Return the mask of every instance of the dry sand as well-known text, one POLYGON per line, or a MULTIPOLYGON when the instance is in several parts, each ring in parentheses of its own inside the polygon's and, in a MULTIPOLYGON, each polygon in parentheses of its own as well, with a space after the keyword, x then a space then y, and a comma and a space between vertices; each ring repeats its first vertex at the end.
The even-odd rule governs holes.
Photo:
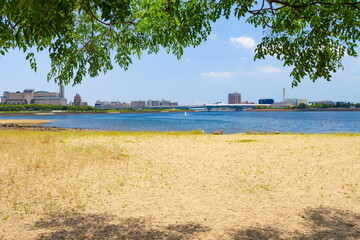
POLYGON ((216 239, 360 239, 360 134, 304 135, 218 135, 170 133, 61 132, 14 131, 0 131, 0 239, 216 239))

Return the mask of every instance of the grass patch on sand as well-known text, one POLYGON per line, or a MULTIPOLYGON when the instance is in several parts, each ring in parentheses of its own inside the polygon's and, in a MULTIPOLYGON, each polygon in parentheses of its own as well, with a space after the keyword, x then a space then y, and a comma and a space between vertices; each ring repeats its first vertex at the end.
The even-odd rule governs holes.
POLYGON ((255 142, 259 140, 249 139, 240 139, 242 140, 237 140, 234 142, 242 143, 255 142))
POLYGON ((360 135, 360 133, 345 132, 341 133, 329 134, 331 135, 340 136, 355 137, 359 137, 360 135))
POLYGON ((229 143, 247 143, 256 142, 259 140, 251 139, 239 139, 241 140, 238 139, 236 140, 226 141, 229 143))

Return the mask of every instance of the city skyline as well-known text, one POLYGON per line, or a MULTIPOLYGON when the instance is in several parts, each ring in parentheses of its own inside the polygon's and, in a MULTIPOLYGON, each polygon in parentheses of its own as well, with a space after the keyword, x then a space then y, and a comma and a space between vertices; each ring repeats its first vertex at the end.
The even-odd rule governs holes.
MULTIPOLYGON (((122 107, 131 107, 134 102, 144 102, 143 106, 161 106, 164 101, 170 103, 165 106, 171 106, 173 102, 176 106, 185 106, 209 104, 217 104, 219 103, 224 104, 225 102, 220 101, 212 103, 185 104, 178 104, 178 102, 174 102, 166 100, 162 98, 162 100, 146 99, 139 98, 125 101, 114 100, 110 100, 106 99, 102 100, 98 99, 94 104, 88 104, 88 102, 82 102, 80 95, 76 93, 73 101, 71 100, 65 104, 68 105, 91 105, 96 107, 99 103, 106 104, 119 104, 117 103, 126 104, 122 107), (149 103, 150 102, 155 102, 158 104, 149 103)), ((282 89, 282 97, 281 101, 275 101, 271 98, 264 98, 252 101, 246 100, 241 100, 241 93, 237 92, 232 92, 227 95, 227 104, 249 103, 262 102, 265 104, 291 102, 293 105, 297 105, 298 101, 302 103, 309 104, 316 102, 332 102, 334 103, 339 102, 346 103, 349 101, 339 101, 328 99, 322 99, 312 100, 296 98, 287 98, 285 92, 285 88, 282 89)), ((12 91, 14 92, 7 91, 3 91, 3 95, 5 95, 0 98, 6 99, 6 94, 25 94, 29 92, 41 93, 43 92, 48 93, 55 94, 54 97, 58 97, 63 98, 66 100, 65 96, 65 92, 64 85, 58 86, 60 89, 58 93, 54 92, 44 91, 35 91, 35 89, 25 89, 22 91, 12 91)), ((360 103, 358 102, 349 102, 352 103, 360 103)), ((28 100, 24 100, 23 99, 24 103, 28 100)), ((70 99, 73 97, 69 95, 70 99)), ((4 99, 4 103, 8 103, 5 101, 4 99)), ((19 104, 19 102, 15 104, 19 104)))
MULTIPOLYGON (((260 99, 269 98, 278 102, 282 100, 282 89, 286 88, 287 98, 299 98, 311 101, 320 101, 324 100, 354 102, 360 102, 360 95, 358 91, 360 87, 360 78, 359 74, 360 60, 347 57, 343 61, 345 70, 339 70, 333 77, 332 81, 319 80, 313 84, 309 79, 304 79, 297 88, 291 88, 290 68, 282 66, 282 62, 270 57, 262 61, 253 61, 254 49, 256 44, 260 42, 262 34, 260 29, 256 29, 238 20, 231 19, 229 20, 222 20, 213 25, 213 33, 208 40, 195 49, 191 48, 185 49, 183 58, 178 60, 172 55, 168 55, 163 51, 156 55, 143 55, 141 60, 135 59, 128 71, 124 71, 114 64, 114 70, 94 78, 86 77, 81 84, 74 87, 65 86, 66 94, 69 100, 78 92, 85 101, 93 106, 98 99, 129 102, 140 98, 145 100, 162 98, 177 101, 181 105, 191 105, 220 102, 227 102, 228 93, 235 91, 241 93, 243 101, 249 101, 256 102, 260 99)), ((50 69, 50 64, 46 53, 39 54, 37 59, 38 65, 38 72, 34 73, 25 60, 25 56, 18 51, 13 51, 0 58, 0 67, 2 83, 0 91, 21 91, 25 89, 34 89, 50 91, 58 91, 58 84, 46 81, 46 76, 50 69)))

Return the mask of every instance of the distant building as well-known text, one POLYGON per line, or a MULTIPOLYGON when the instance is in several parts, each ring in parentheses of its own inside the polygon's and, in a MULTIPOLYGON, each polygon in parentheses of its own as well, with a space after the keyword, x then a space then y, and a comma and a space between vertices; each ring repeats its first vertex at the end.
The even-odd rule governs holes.
POLYGON ((34 89, 25 89, 23 92, 23 96, 26 104, 31 104, 32 101, 31 100, 35 99, 35 93, 34 89))
POLYGON ((306 99, 297 99, 297 105, 301 104, 302 103, 306 105, 308 105, 308 100, 306 99))
POLYGON ((26 104, 23 93, 19 91, 15 92, 8 92, 6 91, 3 93, 4 103, 9 104, 26 104))
MULTIPOLYGON (((88 103, 86 102, 81 102, 81 105, 79 106, 88 106, 88 103)), ((71 101, 67 104, 70 106, 75 106, 74 102, 72 101, 71 101)))
POLYGON ((42 91, 38 91, 34 93, 34 103, 37 104, 41 104, 60 105, 66 105, 67 103, 67 99, 64 98, 60 98, 59 93, 53 92, 42 91))
POLYGON ((146 102, 144 101, 139 100, 137 101, 131 101, 130 106, 130 107, 135 108, 141 108, 146 107, 146 102))
POLYGON ((229 94, 228 95, 228 104, 240 104, 241 102, 241 94, 236 92, 234 92, 229 94))
POLYGON ((274 99, 259 99, 258 102, 258 104, 273 104, 274 103, 274 99))
POLYGON ((95 104, 96 109, 97 108, 106 109, 113 109, 130 108, 128 107, 135 108, 153 107, 166 106, 166 107, 171 106, 175 107, 179 105, 178 104, 177 102, 172 102, 164 99, 160 101, 158 100, 151 100, 145 101, 139 100, 135 101, 131 101, 130 104, 125 102, 115 101, 110 102, 108 101, 103 101, 97 100, 95 104))
POLYGON ((77 93, 76 94, 74 97, 74 106, 81 106, 81 102, 82 103, 80 95, 77 93))
POLYGON ((276 102, 271 105, 271 107, 276 108, 278 108, 291 107, 296 106, 290 102, 284 101, 286 102, 276 102))
POLYGON ((284 99, 286 100, 281 102, 276 102, 272 104, 272 107, 276 108, 293 107, 299 105, 300 103, 304 103, 304 104, 308 105, 308 100, 306 99, 301 99, 291 98, 293 99, 286 98, 288 99, 284 99))
POLYGON ((291 104, 295 106, 298 105, 298 99, 294 98, 290 98, 292 99, 288 98, 284 100, 286 101, 285 102, 291 103, 291 104))
POLYGON ((174 106, 172 107, 178 106, 178 103, 176 102, 171 102, 170 100, 166 100, 162 99, 160 103, 160 106, 168 107, 169 106, 174 106))
POLYGON ((170 106, 171 105, 171 101, 166 100, 162 99, 160 103, 161 106, 170 106))
POLYGON ((162 106, 166 107, 171 106, 178 106, 178 102, 170 102, 172 101, 162 99, 161 101, 157 100, 149 100, 146 102, 146 106, 149 107, 155 107, 162 106))
POLYGON ((301 103, 308 105, 308 100, 306 99, 298 99, 294 98, 290 99, 288 98, 284 101, 290 103, 295 106, 299 105, 301 103))
POLYGON ((310 103, 312 104, 336 104, 334 102, 329 100, 324 100, 326 101, 316 101, 310 103))
POLYGON ((40 104, 61 105, 65 105, 67 104, 67 100, 64 96, 64 87, 60 85, 60 93, 55 92, 41 91, 36 91, 33 89, 26 89, 22 92, 19 91, 15 92, 11 92, 5 91, 1 100, 2 103, 11 104, 40 104))
POLYGON ((170 106, 177 107, 178 106, 178 102, 170 102, 170 106))
POLYGON ((116 101, 110 101, 112 102, 107 101, 103 101, 97 100, 95 104, 96 109, 97 108, 106 109, 115 109, 128 108, 129 106, 129 104, 124 102, 116 101))
POLYGON ((110 103, 107 101, 103 101, 97 100, 95 103, 94 107, 99 108, 106 109, 106 107, 104 107, 110 103))
POLYGON ((149 107, 156 106, 160 106, 160 101, 158 100, 148 100, 147 103, 148 108, 149 107))

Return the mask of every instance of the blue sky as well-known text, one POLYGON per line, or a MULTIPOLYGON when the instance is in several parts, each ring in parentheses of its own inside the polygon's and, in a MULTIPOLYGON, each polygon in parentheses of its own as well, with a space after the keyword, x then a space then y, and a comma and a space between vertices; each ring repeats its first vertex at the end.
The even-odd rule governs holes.
MULTIPOLYGON (((72 101, 75 94, 79 93, 83 100, 93 105, 96 100, 121 101, 129 102, 133 100, 164 99, 178 102, 183 105, 222 102, 227 102, 227 94, 235 91, 241 93, 243 101, 257 101, 261 98, 272 98, 276 101, 282 101, 282 88, 286 88, 286 97, 291 98, 305 98, 311 101, 324 100, 360 102, 360 60, 348 57, 343 60, 345 69, 334 74, 331 83, 321 79, 315 83, 305 78, 297 88, 291 88, 290 68, 283 68, 281 61, 268 57, 264 60, 253 61, 253 54, 256 44, 261 41, 262 29, 256 29, 252 26, 234 18, 227 20, 222 20, 214 24, 212 34, 206 42, 202 43, 198 48, 187 48, 181 60, 177 60, 175 56, 166 54, 163 51, 156 55, 143 55, 141 60, 135 59, 127 72, 117 66, 106 74, 95 78, 86 77, 81 84, 73 87, 70 85, 65 87, 65 94, 68 101, 72 101)), ((51 82, 47 82, 46 76, 49 71, 50 63, 45 53, 38 56, 38 71, 35 73, 31 70, 22 53, 14 51, 0 58, 1 83, 0 91, 21 91, 28 88, 37 90, 58 91, 58 86, 51 82)))

